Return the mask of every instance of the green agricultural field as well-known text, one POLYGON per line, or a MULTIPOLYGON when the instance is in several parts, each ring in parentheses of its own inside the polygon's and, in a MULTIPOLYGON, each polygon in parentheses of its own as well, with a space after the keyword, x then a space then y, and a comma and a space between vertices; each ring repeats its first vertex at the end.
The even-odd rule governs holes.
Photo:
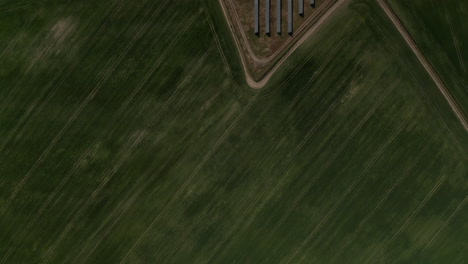
POLYGON ((250 89, 245 83, 239 56, 217 1, 125 0, 56 0, 52 1, 6 1, 0 8, 0 263, 359 263, 463 263, 468 257, 468 182, 468 135, 435 84, 381 8, 374 1, 352 0, 337 11, 321 29, 290 57, 265 87, 259 90, 250 89))
POLYGON ((411 1, 397 0, 390 0, 390 2, 420 47, 425 53, 449 86, 452 92, 456 97, 459 103, 464 109, 465 113, 468 113, 468 71, 467 67, 468 59, 468 23, 465 22, 468 15, 468 2, 455 0, 437 1, 431 1, 415 0, 411 1))

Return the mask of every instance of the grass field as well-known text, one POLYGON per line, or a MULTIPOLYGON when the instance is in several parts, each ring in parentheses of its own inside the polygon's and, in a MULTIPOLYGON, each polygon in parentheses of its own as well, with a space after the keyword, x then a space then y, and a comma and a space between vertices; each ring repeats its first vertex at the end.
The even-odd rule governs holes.
POLYGON ((468 50, 465 48, 468 43, 468 26, 464 19, 468 14, 468 5, 466 2, 453 0, 445 1, 420 1, 422 0, 411 1, 391 0, 390 2, 418 44, 419 48, 423 50, 428 58, 440 74, 444 81, 451 89, 451 91, 456 97, 466 113, 468 113, 468 65, 465 65, 468 60, 468 50))
POLYGON ((468 137, 434 83, 379 6, 371 1, 353 1, 334 15, 314 37, 292 55, 264 89, 250 90, 244 82, 239 57, 217 1, 89 1, 61 0, 5 12, 34 2, 26 1, 0 4, 0 197, 0 263, 376 263, 460 263, 467 258, 468 215, 467 211, 468 137))

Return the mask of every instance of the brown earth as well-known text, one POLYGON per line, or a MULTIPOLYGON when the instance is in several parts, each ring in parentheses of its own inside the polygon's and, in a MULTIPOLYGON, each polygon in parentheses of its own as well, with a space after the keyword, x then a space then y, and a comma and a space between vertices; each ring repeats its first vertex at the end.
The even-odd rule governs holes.
POLYGON ((263 14, 265 9, 263 1, 261 1, 260 11, 261 33, 258 37, 253 33, 254 9, 253 2, 246 0, 219 0, 224 13, 226 17, 241 56, 247 82, 252 88, 258 89, 264 86, 279 67, 305 39, 311 35, 345 0, 318 0, 315 9, 308 5, 309 0, 305 0, 304 13, 304 18, 299 16, 297 6, 297 0, 294 0, 295 19, 294 24, 294 32, 292 36, 288 35, 284 30, 287 30, 287 1, 283 0, 283 34, 281 36, 276 34, 276 1, 272 0, 272 7, 271 11, 272 17, 271 26, 272 32, 271 36, 267 36, 264 32, 265 18, 263 14))
POLYGON ((305 0, 304 13, 304 17, 299 16, 297 4, 297 0, 294 0, 294 32, 291 37, 287 32, 287 0, 282 0, 283 7, 282 26, 283 34, 279 35, 276 32, 276 1, 272 0, 271 13, 272 17, 271 22, 271 36, 265 35, 265 1, 260 1, 260 25, 261 33, 258 37, 253 33, 254 15, 254 9, 253 2, 248 0, 219 0, 227 17, 230 26, 239 48, 246 63, 246 70, 251 77, 255 82, 259 82, 267 76, 269 72, 296 42, 337 2, 337 0, 317 0, 315 9, 308 4, 309 0, 305 0))

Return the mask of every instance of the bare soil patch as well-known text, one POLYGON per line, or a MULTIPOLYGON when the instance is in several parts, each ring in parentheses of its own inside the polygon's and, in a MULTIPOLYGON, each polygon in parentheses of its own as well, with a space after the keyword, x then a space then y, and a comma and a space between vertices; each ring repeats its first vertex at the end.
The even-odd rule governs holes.
POLYGON ((298 0, 293 0, 294 6, 294 33, 290 36, 287 31, 288 20, 287 15, 288 11, 287 0, 282 0, 282 34, 276 34, 276 27, 277 18, 276 13, 277 0, 272 0, 270 9, 271 17, 270 23, 271 29, 271 34, 267 35, 265 32, 266 19, 265 21, 266 1, 260 1, 260 33, 258 36, 254 34, 254 8, 253 1, 247 0, 220 0, 237 43, 246 63, 246 70, 255 82, 260 81, 266 77, 270 71, 280 60, 301 38, 315 24, 326 14, 328 10, 336 4, 339 0, 317 0, 315 8, 311 7, 308 0, 305 0, 304 7, 304 16, 300 16, 298 10, 298 0))

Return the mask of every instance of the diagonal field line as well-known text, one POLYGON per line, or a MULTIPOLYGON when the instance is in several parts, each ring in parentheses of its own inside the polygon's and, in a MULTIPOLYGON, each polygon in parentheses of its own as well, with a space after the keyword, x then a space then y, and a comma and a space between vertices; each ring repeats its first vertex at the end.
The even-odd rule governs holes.
POLYGON ((429 148, 432 143, 436 138, 440 131, 437 131, 423 149, 409 166, 405 170, 398 178, 394 184, 386 191, 384 195, 379 201, 372 211, 365 216, 364 219, 360 222, 358 227, 353 233, 352 237, 335 253, 333 258, 330 263, 331 264, 335 263, 339 257, 344 251, 356 238, 359 232, 364 228, 365 228, 367 223, 373 216, 382 205, 386 201, 390 195, 409 174, 412 170, 429 148))
MULTIPOLYGON (((271 61, 281 53, 282 53, 289 44, 294 42, 297 38, 289 38, 272 54, 266 58, 261 58, 256 56, 251 47, 244 30, 238 30, 241 32, 236 33, 241 35, 242 41, 242 46, 244 46, 252 60, 258 63, 267 63, 271 61)), ((305 20, 296 30, 295 28, 295 34, 300 36, 302 32, 306 27, 310 27, 314 25, 310 23, 314 18, 319 17, 325 13, 327 8, 330 9, 337 1, 334 3, 330 3, 334 0, 325 0, 325 2, 323 3, 315 10, 313 15, 305 20)), ((230 8, 234 14, 227 16, 226 18, 230 24, 238 24, 231 27, 236 27, 239 29, 243 29, 242 23, 240 20, 238 12, 232 0, 221 1, 222 0, 218 3, 224 7, 228 8, 227 4, 231 7, 230 8)))
MULTIPOLYGON (((22 136, 33 120, 41 113, 43 108, 46 107, 49 101, 58 90, 59 87, 64 83, 66 79, 73 71, 76 67, 82 61, 78 60, 75 60, 74 64, 71 65, 66 73, 52 89, 45 99, 41 104, 38 109, 35 109, 33 115, 29 119, 23 126, 23 127, 20 131, 16 133, 13 143, 16 143, 22 136)), ((109 22, 116 14, 122 7, 125 2, 126 1, 122 0, 118 6, 114 10, 112 7, 113 12, 109 15, 103 24, 87 44, 83 53, 78 57, 83 58, 91 48, 93 44, 97 41, 99 36, 101 36, 102 31, 106 29, 109 22)), ((13 147, 3 151, 5 147, 9 142, 7 138, 0 146, 0 153, 2 153, 0 157, 0 164, 3 160, 11 151, 13 147)))
MULTIPOLYGON (((348 136, 331 158, 327 161, 325 165, 321 168, 316 177, 313 177, 304 187, 302 191, 288 208, 276 225, 267 234, 262 241, 268 241, 274 233, 284 222, 287 218, 300 202, 304 196, 310 189, 324 174, 349 143, 359 131, 362 127, 367 121, 375 112, 378 107, 381 106, 381 102, 385 99, 390 92, 393 91, 396 85, 386 90, 374 104, 364 117, 353 130, 348 136)), ((253 252, 247 263, 250 263, 251 257, 253 257, 253 252)))
MULTIPOLYGON (((286 116, 291 110, 294 106, 302 97, 302 96, 316 79, 320 77, 324 69, 329 65, 332 60, 336 58, 336 56, 343 45, 343 44, 347 42, 352 34, 358 29, 361 24, 357 24, 340 42, 334 50, 327 56, 325 60, 314 73, 311 78, 307 81, 305 85, 299 90, 297 94, 287 107, 281 114, 273 126, 276 127, 279 123, 283 122, 283 120, 286 116)), ((287 80, 291 80, 303 67, 312 57, 316 53, 313 53, 305 59, 298 67, 296 67, 292 74, 290 74, 286 80, 281 84, 279 89, 284 88, 287 84, 287 80)), ((357 76, 367 67, 368 63, 367 61, 366 63, 356 75, 352 80, 356 80, 357 76)))
POLYGON ((414 10, 412 10, 406 3, 405 8, 406 8, 410 11, 412 16, 416 20, 423 31, 433 45, 439 50, 440 54, 449 67, 460 84, 466 88, 464 89, 468 89, 468 86, 463 78, 461 78, 459 73, 457 72, 458 70, 450 60, 447 55, 443 48, 440 45, 434 38, 433 34, 430 32, 424 22, 415 14, 414 10))
POLYGON ((48 249, 42 257, 41 261, 38 263, 44 263, 49 261, 52 253, 58 245, 65 237, 71 229, 78 218, 96 197, 120 167, 123 162, 127 159, 131 152, 135 147, 135 146, 139 144, 144 135, 143 131, 137 137, 126 149, 128 149, 120 158, 116 164, 115 164, 111 170, 104 178, 100 185, 95 189, 91 195, 82 206, 60 234, 58 238, 55 241, 48 249))
MULTIPOLYGON (((163 111, 164 111, 175 96, 175 93, 173 93, 170 98, 160 110, 153 117, 143 132, 139 133, 138 137, 134 141, 128 148, 126 148, 125 152, 112 169, 106 176, 98 187, 94 190, 92 194, 75 215, 72 220, 68 223, 66 227, 62 232, 59 237, 48 250, 44 256, 40 263, 44 263, 44 261, 48 260, 50 254, 70 230, 76 221, 100 192, 103 189, 123 163, 132 152, 133 149, 138 145, 145 134, 146 130, 157 120, 163 111)), ((183 30, 180 31, 178 36, 172 41, 176 42, 181 35, 191 26, 201 12, 197 12, 197 14, 192 17, 183 30)), ((146 76, 141 85, 145 84, 149 78, 149 76, 153 72, 156 67, 153 67, 152 71, 146 76)), ((175 45, 171 45, 168 47, 172 47, 175 45)))
MULTIPOLYGON (((343 39, 339 42, 338 46, 328 55, 323 63, 319 67, 312 76, 303 87, 299 90, 298 94, 294 97, 293 101, 289 104, 285 111, 283 111, 273 126, 273 127, 277 127, 277 125, 283 121, 287 114, 299 100, 304 93, 316 79, 320 76, 322 72, 336 56, 338 51, 349 38, 359 27, 363 23, 359 23, 352 28, 349 33, 345 35, 343 39)), ((288 81, 292 79, 304 66, 316 53, 311 53, 306 59, 301 62, 287 78, 286 80, 282 82, 282 83, 278 89, 282 89, 286 86, 288 81)), ((367 65, 367 61, 365 66, 360 70, 356 76, 360 74, 364 70, 367 65)), ((354 80, 358 77, 354 77, 353 80, 354 80)))
MULTIPOLYGON (((289 112, 294 104, 299 100, 305 91, 307 87, 311 84, 320 76, 321 76, 322 72, 329 64, 335 57, 341 49, 346 42, 347 44, 350 37, 360 28, 361 22, 352 28, 335 48, 315 72, 312 76, 295 97, 294 99, 285 112, 289 112)), ((287 82, 293 78, 311 58, 311 56, 300 65, 300 67, 296 68, 293 74, 289 75, 287 79, 283 83, 280 87, 283 88, 287 85, 287 82)))
POLYGON ((28 21, 19 29, 17 29, 17 32, 14 38, 10 40, 8 45, 7 46, 0 54, 0 60, 3 60, 3 58, 11 49, 15 47, 17 43, 21 40, 20 36, 21 32, 22 32, 27 29, 32 22, 36 17, 38 12, 37 11, 32 15, 31 15, 28 21))
POLYGON ((34 3, 32 3, 17 7, 6 10, 4 10, 0 11, 0 15, 9 13, 13 13, 19 11, 20 11, 37 6, 50 1, 52 0, 42 0, 34 3))
POLYGON ((464 149, 460 144, 449 127, 432 101, 432 100, 426 92, 425 90, 420 84, 418 80, 414 75, 412 71, 408 67, 408 66, 391 44, 386 36, 382 30, 370 16, 369 18, 373 25, 379 32, 383 38, 390 48, 390 50, 395 56, 401 64, 405 67, 406 71, 411 77, 413 79, 414 83, 419 89, 422 94, 426 99, 427 102, 437 116, 440 121, 447 131, 461 153, 468 159, 468 155, 464 149))
MULTIPOLYGON (((320 66, 318 71, 314 72, 313 78, 317 77, 321 71, 322 71, 324 66, 327 65, 334 56, 338 50, 340 48, 347 42, 353 33, 357 31, 361 24, 360 22, 359 24, 355 25, 345 36, 340 42, 337 46, 332 52, 329 57, 327 57, 324 63, 320 66)), ((301 62, 287 77, 279 86, 277 89, 281 89, 285 87, 289 82, 291 80, 295 77, 306 64, 310 61, 312 57, 318 53, 318 49, 316 49, 317 53, 312 52, 306 58, 306 59, 301 62)), ((311 80, 308 81, 311 82, 311 80)))
MULTIPOLYGON (((348 137, 339 149, 332 158, 328 161, 326 166, 317 174, 319 175, 317 179, 314 179, 314 181, 318 180, 319 177, 330 164, 328 164, 338 156, 338 155, 343 149, 352 136, 348 136, 348 137)), ((370 115, 375 109, 376 105, 374 105, 374 107, 368 112, 363 120, 361 120, 359 125, 353 130, 352 135, 354 135, 364 123, 370 116, 370 115)), ((364 66, 356 73, 354 78, 352 79, 350 83, 353 83, 362 72, 368 67, 369 63, 369 59, 365 61, 364 66)), ((384 99, 385 96, 391 91, 393 87, 391 88, 386 90, 383 97, 379 100, 379 102, 384 99)), ((269 235, 267 235, 267 237, 271 235, 274 231, 275 230, 270 230, 269 235)), ((251 258, 253 255, 251 253, 251 256, 247 262, 248 263, 250 262, 251 258)), ((380 51, 380 46, 375 53, 374 54, 378 53, 379 49, 380 51)), ((289 109, 293 106, 291 105, 287 108, 289 109)), ((296 99, 296 97, 294 101, 298 101, 296 99)), ((275 229, 279 226, 277 226, 273 229, 275 229)), ((280 222, 282 222, 281 219, 280 222)))
POLYGON ((285 263, 290 263, 298 255, 321 228, 329 219, 336 210, 354 189, 361 180, 362 178, 381 156, 385 152, 387 148, 394 140, 399 134, 406 125, 411 119, 416 112, 419 106, 415 106, 406 119, 398 128, 393 134, 382 146, 378 152, 371 160, 366 167, 350 186, 344 193, 340 199, 327 214, 322 220, 308 236, 303 242, 300 246, 293 254, 285 263))
POLYGON ((260 202, 262 197, 266 194, 270 186, 279 175, 282 171, 291 161, 308 141, 312 135, 314 135, 317 130, 327 119, 330 114, 334 111, 340 100, 347 92, 349 89, 349 85, 338 97, 335 101, 320 118, 316 124, 311 128, 303 139, 287 156, 280 165, 278 170, 276 172, 265 185, 261 192, 257 195, 254 201, 249 204, 248 208, 244 210, 242 214, 238 219, 238 220, 222 240, 215 248, 209 257, 205 262, 209 262, 214 256, 220 248, 227 240, 237 228, 250 210, 254 208, 253 214, 260 209, 259 207, 255 208, 258 202, 260 202))
MULTIPOLYGON (((56 187, 54 191, 42 205, 38 212, 35 213, 33 218, 23 230, 19 238, 18 244, 29 231, 32 226, 42 214, 50 203, 55 199, 56 195, 58 195, 63 186, 67 183, 70 178, 79 167, 83 161, 101 136, 110 133, 110 131, 112 128, 112 124, 118 120, 122 113, 124 113, 128 106, 128 103, 124 103, 118 111, 111 122, 110 121, 104 133, 99 137, 96 137, 96 139, 78 160, 73 167, 62 180, 58 186, 56 187)), ((126 101, 131 101, 137 93, 146 83, 153 74, 155 70, 165 58, 173 45, 168 45, 169 49, 166 50, 154 64, 151 69, 137 87, 132 93, 126 101)), ((183 87, 194 72, 200 65, 201 61, 203 61, 212 49, 211 46, 195 67, 181 83, 177 87, 174 93, 178 93, 181 87, 183 87)), ((8 252, 4 256, 0 263, 4 263, 13 250, 16 246, 10 248, 8 252)), ((172 101, 175 96, 172 96, 168 99, 172 101)), ((178 37, 174 37, 175 41, 178 40, 178 37)), ((182 30, 181 34, 185 32, 185 30, 182 30)), ((167 105, 168 103, 164 104, 167 105)))
POLYGON ((450 216, 434 235, 428 242, 424 247, 419 255, 420 256, 430 247, 433 242, 438 236, 441 232, 441 231, 445 229, 449 223, 450 223, 454 216, 456 216, 460 210, 461 209, 463 208, 468 200, 468 195, 467 195, 458 206, 450 216))
MULTIPOLYGON (((189 231, 185 232, 184 236, 179 241, 173 248, 166 256, 163 263, 167 263, 167 261, 169 261, 168 257, 172 255, 175 251, 186 238, 193 229, 201 219, 208 211, 221 194, 217 193, 218 194, 214 196, 216 197, 212 199, 208 205, 199 216, 195 222, 189 229, 189 231)), ((306 84, 302 90, 305 90, 310 84, 314 78, 315 76, 311 78, 310 78, 309 82, 306 84)), ((279 121, 273 125, 273 127, 277 127, 281 122, 279 121)), ((361 71, 369 64, 365 63, 367 64, 361 68, 359 72, 363 72, 361 71)), ((231 178, 230 177, 226 183, 226 185, 228 185, 231 178)), ((334 52, 330 57, 334 56, 334 52)), ((294 104, 296 100, 291 103, 292 104, 294 104)), ((345 41, 346 39, 342 40, 345 41)), ((329 61, 329 59, 326 60, 329 61)), ((282 118, 279 119, 282 120, 282 118)))
MULTIPOLYGON (((113 227, 120 219, 133 203, 143 189, 140 189, 134 194, 132 198, 127 201, 123 209, 113 220, 94 245, 92 249, 86 251, 87 255, 85 257, 81 257, 85 252, 84 250, 88 247, 83 245, 83 250, 79 253, 74 263, 79 260, 81 264, 86 261, 107 235, 113 227)), ((194 74, 200 67, 202 65, 206 58, 210 53, 213 47, 211 46, 197 63, 186 77, 177 87, 171 96, 169 100, 173 100, 178 93, 181 88, 184 87, 194 74)), ((96 236, 99 231, 96 231, 94 235, 92 235, 90 239, 96 236)))
POLYGON ((453 44, 456 51, 459 62, 463 72, 464 73, 466 72, 464 63, 461 55, 460 48, 458 44, 458 40, 455 34, 451 18, 448 12, 445 1, 441 1, 443 6, 447 21, 449 25, 453 44))
POLYGON ((457 74, 458 69, 457 69, 449 58, 444 50, 436 40, 435 40, 433 35, 422 20, 420 19, 410 7, 406 5, 406 7, 411 13, 414 18, 419 24, 419 25, 432 43, 441 53, 441 55, 447 64, 455 74, 455 76, 462 85, 466 88, 468 88, 468 86, 463 78, 462 79, 458 73, 457 74))
MULTIPOLYGON (((286 51, 285 53, 261 79, 260 81, 254 80, 248 69, 246 60, 243 55, 242 49, 238 39, 235 34, 231 27, 230 20, 228 19, 229 28, 231 33, 232 37, 236 44, 236 48, 239 53, 246 81, 249 86, 254 89, 260 89, 264 87, 268 82, 272 76, 279 68, 299 46, 314 33, 317 29, 321 28, 321 26, 324 22, 328 21, 329 16, 333 14, 339 7, 347 1, 345 0, 337 0, 309 29, 293 44, 291 48, 286 51)), ((219 4, 220 4, 223 11, 225 17, 229 18, 228 12, 225 7, 222 1, 219 0, 219 4)))
POLYGON ((169 201, 158 214, 133 245, 127 252, 123 258, 120 263, 124 263, 133 251, 142 241, 149 231, 151 231, 154 226, 160 218, 172 205, 179 197, 179 196, 185 189, 191 181, 198 173, 219 147, 230 134, 232 130, 242 118, 252 105, 256 98, 255 96, 249 100, 248 104, 244 107, 243 111, 239 114, 229 127, 205 156, 195 169, 169 201))
MULTIPOLYGON (((341 48, 346 41, 348 41, 352 34, 357 31, 362 24, 362 22, 355 25, 341 40, 338 44, 336 48, 332 50, 330 54, 325 59, 323 63, 319 66, 317 71, 315 71, 311 78, 309 78, 308 82, 301 89, 299 93, 295 96, 294 102, 297 102, 301 95, 307 88, 316 78, 320 77, 320 74, 335 56, 339 48, 341 48)), ((289 81, 293 79, 314 56, 318 54, 317 49, 312 52, 294 68, 294 70, 290 73, 288 75, 281 83, 278 87, 273 89, 267 93, 262 96, 268 96, 271 92, 285 88, 289 81)), ((287 111, 283 115, 288 111, 289 111, 293 104, 290 104, 287 111)))
MULTIPOLYGON (((26 68, 25 72, 19 76, 21 76, 18 81, 8 93, 6 96, 2 96, 4 100, 0 105, 0 113, 2 113, 7 106, 11 99, 15 94, 17 90, 21 87, 26 78, 36 66, 36 63, 43 59, 49 52, 50 49, 54 46, 53 43, 48 43, 50 44, 45 47, 39 44, 35 51, 40 51, 38 55, 33 58, 31 62, 26 68)), ((72 0, 68 0, 58 11, 61 12, 67 8, 71 1, 72 0)), ((54 34, 53 31, 49 31, 49 32, 45 37, 45 39, 48 39, 54 34)))
POLYGON ((236 88, 236 89, 240 90, 240 88, 235 79, 232 72, 225 54, 218 36, 214 26, 213 22, 209 13, 208 10, 205 0, 202 1, 204 9, 204 12, 208 21, 210 29, 213 35, 218 51, 220 55, 226 71, 229 76, 229 77, 236 88))
MULTIPOLYGON (((59 132, 49 145, 40 156, 36 161, 31 168, 18 184, 14 188, 12 193, 6 203, 7 207, 15 198, 18 193, 22 187, 27 181, 34 171, 45 158, 58 141, 64 135, 66 131, 69 127, 75 120, 88 103, 93 99, 96 94, 107 80, 109 79, 111 74, 117 65, 122 61, 129 51, 146 30, 150 23, 148 22, 140 28, 140 29, 131 41, 126 48, 112 64, 103 77, 87 97, 69 119, 63 128, 59 132)), ((157 15, 162 9, 169 0, 165 0, 156 10, 151 16, 157 15)), ((150 8, 146 14, 150 13, 150 8)), ((4 209, 2 213, 6 211, 4 209)))
POLYGON ((419 212, 432 197, 434 193, 438 190, 441 184, 443 183, 447 176, 449 174, 454 170, 456 166, 454 166, 451 170, 443 175, 433 187, 423 200, 418 206, 409 216, 405 221, 403 224, 397 231, 378 252, 371 262, 371 264, 375 264, 382 256, 383 253, 390 243, 400 234, 419 212))
MULTIPOLYGON (((83 155, 81 159, 75 164, 75 166, 62 181, 55 191, 56 192, 62 187, 71 175, 80 164, 81 162, 86 156, 89 151, 92 147, 92 144, 88 149, 83 155)), ((51 200, 55 195, 57 193, 55 193, 50 196, 49 197, 45 204, 46 205, 51 202, 51 200)), ((34 216, 36 217, 41 214, 43 209, 44 211, 45 207, 44 204, 39 211, 39 213, 34 216)), ((117 117, 125 109, 121 108, 119 114, 118 112, 117 117)), ((96 139, 95 143, 97 141, 96 139)), ((34 219, 33 223, 35 221, 34 219)), ((110 127, 110 122, 109 125, 110 127)), ((4 259, 2 262, 3 263, 4 259)), ((5 260, 5 257, 4 258, 5 260)))
POLYGON ((377 0, 380 6, 396 28, 399 32, 407 44, 411 49, 427 72, 430 76, 440 91, 443 95, 464 128, 467 133, 468 131, 468 122, 465 115, 463 111, 460 107, 455 99, 447 88, 442 80, 429 62, 422 53, 417 47, 417 45, 402 23, 389 5, 386 0, 377 0))
MULTIPOLYGON (((169 261, 171 261, 169 258, 173 255, 178 248, 183 244, 198 224, 209 211, 216 202, 218 202, 224 193, 224 189, 220 188, 216 192, 213 198, 198 216, 196 220, 191 224, 189 228, 186 229, 181 237, 175 244, 169 252, 162 259, 160 263, 165 264, 169 261)), ((235 181, 235 177, 239 171, 243 169, 243 166, 238 166, 235 171, 232 172, 224 184, 224 186, 229 186, 234 179, 235 181)), ((249 151, 247 155, 244 158, 244 160, 251 160, 254 155, 254 151, 249 151)), ((256 141, 252 146, 251 144, 253 150, 260 145, 260 141, 256 141)))
MULTIPOLYGON (((26 228, 23 228, 18 240, 20 243, 23 238, 29 231, 32 226, 52 201, 66 183, 83 161, 91 150, 94 145, 98 140, 97 138, 78 160, 73 167, 62 180, 51 195, 48 196, 47 200, 43 203, 38 211, 34 215, 34 219, 30 220, 26 228)), ((110 20, 123 5, 124 1, 122 1, 112 14, 98 31, 99 32, 106 27, 107 22, 110 20)), ((4 263, 11 253, 16 246, 9 248, 8 252, 4 255, 0 263, 4 263)), ((113 120, 115 121, 126 108, 125 106, 120 108, 118 113, 115 115, 113 120)), ((108 130, 113 122, 108 123, 108 130)), ((90 41, 89 46, 90 46, 94 39, 90 41)), ((131 95, 134 96, 134 94, 131 95)))
MULTIPOLYGON (((169 261, 168 257, 170 257, 181 244, 185 241, 189 234, 191 232, 201 219, 208 211, 221 194, 219 191, 206 207, 203 211, 198 217, 194 224, 190 227, 188 231, 185 232, 183 237, 179 240, 169 253, 168 254, 167 253, 165 258, 163 258, 164 262, 162 263, 167 263, 167 261, 169 261)), ((275 122, 277 123, 273 126, 276 127, 282 122, 275 122)), ((231 178, 229 178, 226 183, 226 185, 228 185, 230 181, 231 178)), ((359 71, 360 73, 365 67, 365 66, 359 71)))
MULTIPOLYGON (((201 218, 209 209, 212 205, 212 204, 216 199, 217 198, 213 199, 212 199, 208 206, 205 209, 196 221, 197 223, 201 218)), ((319 71, 321 72, 323 68, 331 59, 332 56, 333 58, 336 54, 335 50, 326 60, 321 66, 319 71)), ((301 91, 305 90, 312 82, 315 79, 316 75, 314 75, 314 76, 310 78, 306 85, 303 87, 301 91)), ((361 69, 357 75, 364 70, 364 69, 368 64, 366 63, 361 69)), ((174 247, 171 252, 167 255, 171 255, 174 252, 178 246, 177 245, 175 249, 174 247)), ((289 109, 291 108, 293 103, 294 104, 297 100, 297 98, 293 101, 288 108, 289 109)), ((273 127, 277 127, 281 122, 279 121, 275 123, 273 127)), ((347 38, 343 38, 342 42, 346 41, 347 38)), ((194 227, 194 224, 190 229, 191 231, 194 227)), ((166 260, 164 263, 168 261, 166 256, 166 260)), ((188 237, 188 234, 184 235, 188 237)), ((282 116, 284 117, 284 112, 282 116)), ((179 240, 179 244, 181 243, 179 240)), ((279 119, 282 120, 282 118, 279 119)))

